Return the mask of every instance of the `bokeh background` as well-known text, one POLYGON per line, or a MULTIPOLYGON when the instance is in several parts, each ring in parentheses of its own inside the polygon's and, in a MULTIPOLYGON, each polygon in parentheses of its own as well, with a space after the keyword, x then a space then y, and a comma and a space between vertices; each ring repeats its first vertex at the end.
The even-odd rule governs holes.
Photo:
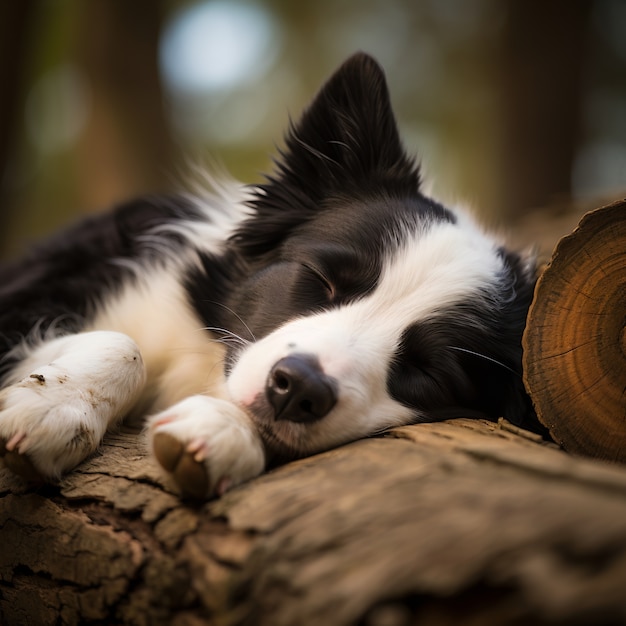
POLYGON ((463 200, 476 207, 488 221, 515 229, 532 215, 538 224, 562 213, 579 212, 606 199, 624 197, 626 188, 626 1, 617 0, 3 0, 0 9, 0 258, 14 256, 35 240, 81 213, 98 211, 131 195, 179 189, 189 162, 218 163, 244 182, 257 182, 271 166, 271 156, 291 115, 295 119, 326 77, 351 53, 361 49, 375 55, 386 69, 394 105, 408 151, 418 154, 434 195, 445 201, 463 200))

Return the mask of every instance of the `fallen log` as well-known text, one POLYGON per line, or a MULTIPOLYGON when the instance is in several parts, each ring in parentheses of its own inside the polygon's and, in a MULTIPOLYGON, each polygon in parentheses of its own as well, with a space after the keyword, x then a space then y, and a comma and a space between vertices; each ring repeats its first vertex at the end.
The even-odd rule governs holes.
POLYGON ((575 231, 558 242, 550 263, 538 280, 524 335, 524 380, 540 420, 549 430, 552 437, 568 451, 614 461, 626 462, 626 201, 622 200, 590 212, 583 217, 575 231))
POLYGON ((100 453, 56 484, 31 492, 8 474, 0 475, 0 624, 209 624, 272 625, 316 624, 380 626, 463 624, 618 624, 626 621, 626 469, 571 456, 506 423, 460 419, 454 421, 397 428, 384 437, 362 441, 280 467, 214 501, 200 504, 182 502, 168 486, 131 431, 108 437, 100 453))

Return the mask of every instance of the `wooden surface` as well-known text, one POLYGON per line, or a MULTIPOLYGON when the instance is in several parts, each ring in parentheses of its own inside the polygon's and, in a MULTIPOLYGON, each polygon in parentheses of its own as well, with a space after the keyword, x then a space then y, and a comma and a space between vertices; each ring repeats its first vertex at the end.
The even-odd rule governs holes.
POLYGON ((559 241, 550 263, 539 279, 528 317, 524 338, 524 371, 525 383, 539 417, 556 441, 570 452, 626 463, 626 201, 620 201, 586 214, 574 232, 559 241))
POLYGON ((228 624, 287 626, 302 624, 388 626, 462 624, 626 624, 626 468, 572 457, 504 423, 459 420, 396 429, 387 437, 363 441, 283 466, 207 504, 183 504, 163 482, 132 432, 110 437, 99 454, 54 486, 30 493, 6 474, 0 477, 0 624, 10 624, 228 624))

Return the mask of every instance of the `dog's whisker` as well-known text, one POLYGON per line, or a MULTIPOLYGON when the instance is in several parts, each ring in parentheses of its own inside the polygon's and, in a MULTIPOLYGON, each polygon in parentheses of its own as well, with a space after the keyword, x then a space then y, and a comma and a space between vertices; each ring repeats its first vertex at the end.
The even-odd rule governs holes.
POLYGON ((494 358, 488 356, 475 351, 463 348, 456 346, 446 346, 450 349, 466 353, 491 362, 497 365, 518 376, 520 374, 510 367, 494 358))
POLYGON ((211 332, 221 333, 225 336, 222 337, 213 341, 225 343, 230 342, 239 344, 245 346, 252 343, 239 335, 225 328, 207 326, 200 329, 211 332))
POLYGON ((233 315, 239 320, 251 336, 253 342, 256 342, 257 340, 254 334, 248 325, 240 315, 236 313, 233 309, 222 303, 214 301, 207 301, 218 306, 220 306, 233 315))
POLYGON ((233 339, 225 338, 218 339, 220 338, 211 340, 211 343, 216 344, 218 344, 228 346, 243 346, 247 345, 239 341, 233 339))
POLYGON ((220 338, 216 338, 211 340, 212 343, 216 343, 225 344, 245 346, 249 343, 236 337, 222 337, 220 338))

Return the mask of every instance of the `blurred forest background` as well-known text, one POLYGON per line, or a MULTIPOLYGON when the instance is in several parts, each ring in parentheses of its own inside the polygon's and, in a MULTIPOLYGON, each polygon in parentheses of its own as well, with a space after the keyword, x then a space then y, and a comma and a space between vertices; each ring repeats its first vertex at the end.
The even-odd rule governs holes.
POLYGON ((595 206, 605 199, 623 197, 626 189, 626 2, 622 0, 249 0, 1 0, 0 15, 0 258, 15 255, 30 243, 80 213, 98 211, 131 195, 180 188, 189 161, 218 162, 244 182, 257 182, 267 169, 290 115, 296 118, 325 78, 351 53, 361 49, 374 55, 386 68, 393 102, 408 151, 418 153, 434 195, 445 201, 463 200, 477 207, 488 220, 513 226, 532 211, 544 217, 567 206, 595 206))

